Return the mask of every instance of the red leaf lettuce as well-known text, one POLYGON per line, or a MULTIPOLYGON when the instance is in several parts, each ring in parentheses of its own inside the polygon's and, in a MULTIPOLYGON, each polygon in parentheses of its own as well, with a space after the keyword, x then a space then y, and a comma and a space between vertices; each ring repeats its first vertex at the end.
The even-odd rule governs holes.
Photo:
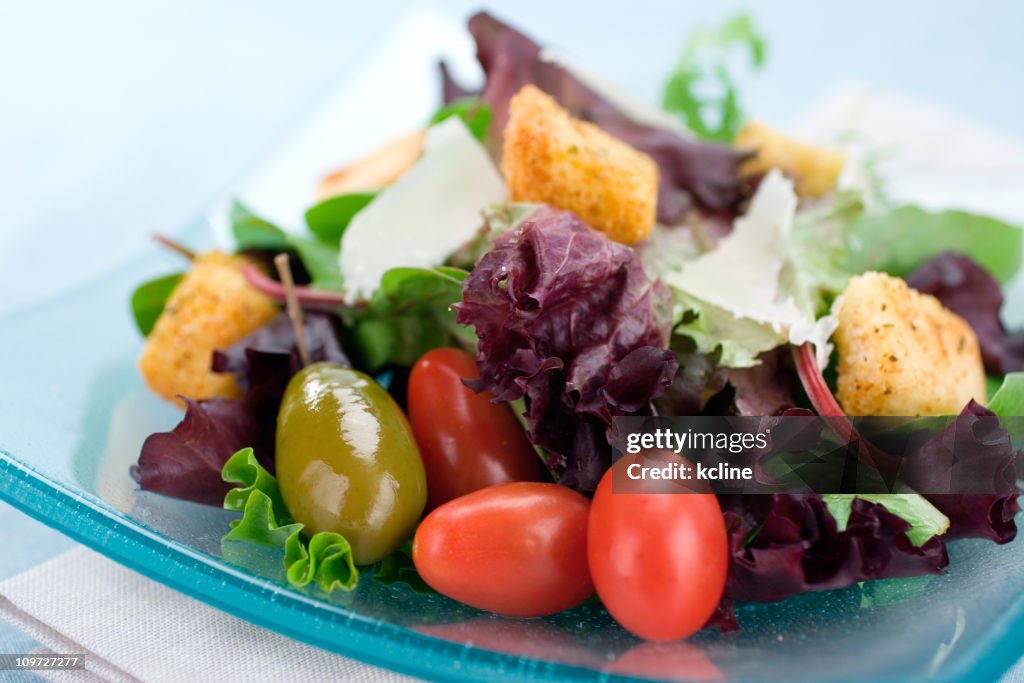
POLYGON ((941 573, 950 561, 942 538, 933 537, 918 548, 906 535, 911 525, 878 504, 859 499, 854 500, 845 530, 841 531, 820 495, 775 494, 770 495, 733 495, 720 497, 730 541, 730 568, 723 600, 708 625, 727 631, 739 628, 732 610, 732 600, 771 602, 782 600, 797 594, 845 587, 860 581, 941 573))
POLYGON ((550 466, 559 473, 559 482, 583 490, 593 490, 612 459, 606 431, 614 415, 651 414, 650 401, 664 393, 675 375, 678 362, 667 347, 670 298, 663 284, 648 280, 634 251, 585 226, 573 213, 542 207, 514 230, 497 238, 494 249, 484 255, 465 281, 457 316, 458 323, 475 326, 479 341, 477 360, 480 378, 467 384, 477 391, 490 390, 498 402, 526 398, 528 430, 532 441, 551 452, 550 466))
POLYGON ((918 268, 907 277, 908 284, 916 290, 936 297, 944 306, 965 319, 977 335, 986 369, 992 374, 1004 374, 1021 370, 1024 366, 1024 333, 1008 334, 1000 318, 1000 312, 1004 299, 999 283, 992 275, 969 256, 946 252, 935 257, 918 268))
MULTIPOLYGON (((284 314, 226 349, 214 352, 211 366, 214 371, 234 373, 245 393, 237 399, 215 399, 195 401, 185 397, 186 413, 182 421, 169 432, 154 433, 144 442, 138 462, 130 471, 142 489, 205 504, 220 506, 230 486, 220 477, 223 465, 233 453, 251 446, 262 465, 273 472, 276 419, 280 401, 289 380, 300 368, 291 321, 284 314)), ((306 313, 304 331, 313 361, 329 361, 348 365, 348 361, 337 340, 331 318, 325 314, 306 313)))
MULTIPOLYGON (((689 140, 673 131, 639 122, 630 118, 614 104, 597 93, 560 65, 542 59, 540 46, 524 34, 481 11, 469 19, 469 29, 477 45, 477 57, 486 75, 486 82, 479 96, 493 111, 492 145, 497 145, 508 118, 508 102, 524 85, 533 84, 550 95, 575 116, 593 122, 611 134, 651 156, 660 168, 660 183, 658 199, 658 219, 669 225, 679 222, 685 212, 695 206, 713 213, 730 212, 743 200, 748 190, 738 176, 738 165, 745 155, 727 146, 689 140)), ((442 79, 445 98, 466 95, 466 90, 456 85, 442 64, 442 79)))

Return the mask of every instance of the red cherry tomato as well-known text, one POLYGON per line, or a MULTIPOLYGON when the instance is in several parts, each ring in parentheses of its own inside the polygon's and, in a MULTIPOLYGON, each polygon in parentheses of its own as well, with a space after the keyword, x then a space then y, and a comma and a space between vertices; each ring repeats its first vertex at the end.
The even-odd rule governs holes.
POLYGON ((508 404, 491 404, 492 395, 487 392, 477 394, 463 384, 461 379, 477 377, 478 373, 474 357, 454 347, 431 350, 419 359, 412 369, 408 386, 408 415, 424 464, 427 476, 428 510, 463 495, 495 484, 516 481, 538 481, 541 476, 540 462, 523 429, 508 404))
POLYGON ((656 641, 672 641, 691 635, 702 628, 714 611, 723 592, 728 566, 728 541, 721 509, 714 494, 682 493, 612 493, 613 467, 602 478, 594 496, 589 523, 588 543, 589 565, 597 593, 612 616, 625 628, 641 638, 656 641))
POLYGON ((413 547, 413 559, 417 570, 426 583, 442 594, 474 607, 504 615, 522 617, 544 616, 576 606, 594 592, 587 565, 587 519, 590 503, 584 496, 568 488, 552 483, 517 482, 497 485, 471 493, 440 506, 426 517, 416 532, 413 547))

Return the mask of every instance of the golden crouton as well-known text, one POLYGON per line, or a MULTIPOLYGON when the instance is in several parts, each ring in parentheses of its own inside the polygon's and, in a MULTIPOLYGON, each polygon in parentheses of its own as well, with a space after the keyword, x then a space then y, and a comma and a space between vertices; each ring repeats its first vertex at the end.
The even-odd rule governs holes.
POLYGON ((794 179, 798 196, 816 199, 823 196, 835 187, 845 163, 845 158, 841 151, 805 144, 788 137, 759 122, 749 121, 737 134, 734 140, 735 147, 756 152, 756 156, 740 165, 743 175, 762 175, 775 167, 794 179))
POLYGON ((904 280, 881 273, 869 272, 852 278, 840 300, 838 313, 839 323, 835 336, 839 359, 838 372, 838 398, 847 414, 858 416, 958 415, 971 398, 983 403, 986 397, 986 382, 978 341, 971 327, 961 318, 943 307, 937 298, 910 289, 904 280))
POLYGON ((423 131, 413 131, 391 141, 362 158, 327 176, 321 181, 316 191, 317 198, 321 200, 342 194, 373 191, 390 184, 394 182, 417 161, 422 152, 423 138, 423 131))
POLYGON ((250 286, 240 270, 246 259, 212 251, 196 256, 191 268, 169 298, 163 312, 145 343, 139 363, 141 373, 153 391, 168 400, 183 406, 178 394, 193 399, 237 396, 241 392, 232 375, 212 372, 210 368, 213 350, 228 346, 273 319, 280 309, 273 301, 250 286))
POLYGON ((543 202, 574 212, 591 227, 606 232, 611 239, 627 244, 643 241, 655 224, 659 169, 650 157, 606 133, 593 124, 575 119, 551 98, 531 84, 522 88, 511 100, 508 122, 504 131, 501 167, 512 201, 543 202))

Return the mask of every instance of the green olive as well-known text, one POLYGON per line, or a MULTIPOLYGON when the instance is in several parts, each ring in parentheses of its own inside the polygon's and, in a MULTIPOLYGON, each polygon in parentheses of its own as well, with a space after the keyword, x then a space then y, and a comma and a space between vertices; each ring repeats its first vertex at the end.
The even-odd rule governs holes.
POLYGON ((326 530, 342 534, 351 544, 356 564, 371 564, 392 552, 413 532, 423 512, 426 498, 426 478, 422 460, 406 416, 387 392, 366 374, 329 363, 314 363, 293 376, 284 394, 278 417, 276 441, 276 473, 285 504, 294 519, 304 524, 309 535, 326 530))

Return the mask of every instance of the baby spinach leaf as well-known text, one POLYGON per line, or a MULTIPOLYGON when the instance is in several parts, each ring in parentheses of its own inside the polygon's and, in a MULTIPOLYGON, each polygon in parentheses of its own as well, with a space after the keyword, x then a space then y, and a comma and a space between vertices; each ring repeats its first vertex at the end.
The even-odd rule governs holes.
POLYGON ((371 372, 378 370, 388 365, 412 366, 418 358, 431 349, 451 345, 452 337, 444 328, 440 327, 429 317, 412 314, 383 317, 366 317, 355 321, 352 327, 354 341, 363 363, 371 372))
MULTIPOLYGON (((311 226, 315 224, 321 233, 314 232, 314 236, 292 235, 270 222, 258 216, 238 201, 232 204, 230 215, 232 231, 238 250, 255 249, 276 252, 294 251, 312 278, 311 288, 338 290, 341 286, 340 266, 338 261, 340 234, 333 240, 321 236, 338 227, 343 230, 351 216, 345 219, 340 209, 323 206, 333 200, 327 200, 309 210, 314 216, 311 226), (328 229, 328 224, 335 226, 328 229)), ((366 195, 360 208, 371 199, 373 195, 366 195)), ((357 195, 347 195, 336 199, 347 199, 357 195)), ((350 208, 352 215, 359 209, 350 208)))
POLYGON ((229 220, 232 232, 238 250, 257 249, 272 251, 285 251, 288 247, 288 235, 279 227, 255 214, 247 207, 236 199, 232 203, 229 213, 229 220))
POLYGON ((743 112, 737 96, 735 79, 728 69, 729 57, 737 53, 747 53, 753 70, 762 68, 765 54, 765 41, 747 13, 740 13, 716 28, 700 27, 690 35, 675 69, 666 84, 663 95, 664 110, 680 115, 690 130, 703 139, 726 142, 732 140, 743 121, 743 112))
POLYGON ((1018 227, 994 218, 958 210, 931 212, 913 205, 904 205, 887 212, 867 214, 854 221, 850 229, 849 248, 845 267, 852 272, 871 270, 883 271, 902 277, 941 253, 949 251, 969 256, 1002 283, 1006 284, 1021 267, 1022 232, 1018 227))
POLYGON ((176 273, 152 280, 142 284, 134 291, 131 297, 131 306, 135 322, 140 332, 144 337, 149 335, 163 311, 168 299, 183 277, 184 273, 176 273))
POLYGON ((389 364, 411 366, 422 354, 431 349, 456 343, 466 348, 475 348, 476 339, 472 328, 456 323, 452 305, 461 300, 462 282, 468 274, 465 270, 449 267, 430 268, 397 268, 387 271, 381 279, 381 285, 365 309, 351 314, 354 337, 364 363, 373 371, 389 364))
POLYGON ((455 100, 444 106, 434 113, 429 121, 431 125, 439 123, 452 116, 457 116, 462 119, 476 139, 483 142, 487 135, 493 116, 489 106, 476 97, 466 96, 455 100))
POLYGON ((315 237, 303 236, 289 236, 289 245, 295 250, 312 279, 310 286, 317 289, 340 290, 342 282, 339 263, 339 247, 328 243, 315 237))
POLYGON ((365 192, 339 195, 322 201, 307 210, 305 216, 308 229, 321 240, 332 245, 338 245, 344 232, 355 215, 369 204, 376 196, 376 192, 365 192))
POLYGON ((1007 417, 1024 416, 1024 372, 1016 372, 1005 375, 998 389, 994 394, 988 404, 989 409, 1001 417, 1007 417))

